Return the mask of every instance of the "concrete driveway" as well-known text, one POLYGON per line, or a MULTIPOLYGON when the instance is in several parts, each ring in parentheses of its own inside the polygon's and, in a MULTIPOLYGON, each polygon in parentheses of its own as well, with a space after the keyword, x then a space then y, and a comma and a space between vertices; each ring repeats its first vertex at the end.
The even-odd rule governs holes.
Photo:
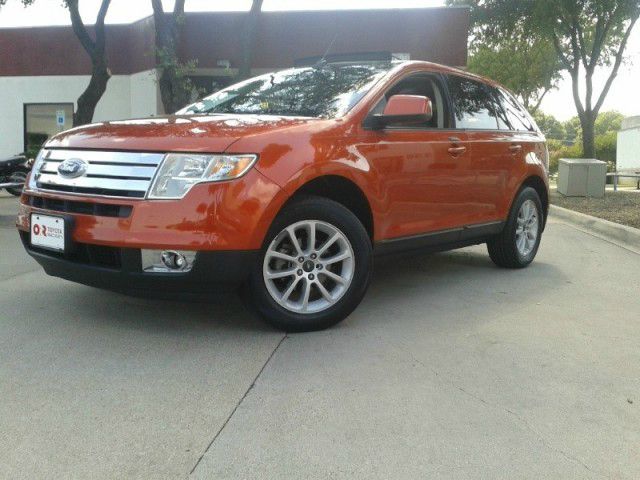
POLYGON ((0 197, 0 478, 238 478, 253 479, 332 478, 403 479, 432 478, 479 479, 640 478, 640 256, 563 224, 550 222, 537 261, 525 271, 497 270, 481 246, 448 253, 378 261, 372 287, 360 308, 340 326, 321 333, 285 335, 272 331, 245 311, 235 297, 216 304, 182 304, 129 298, 47 277, 23 252, 10 221, 17 201, 0 197))

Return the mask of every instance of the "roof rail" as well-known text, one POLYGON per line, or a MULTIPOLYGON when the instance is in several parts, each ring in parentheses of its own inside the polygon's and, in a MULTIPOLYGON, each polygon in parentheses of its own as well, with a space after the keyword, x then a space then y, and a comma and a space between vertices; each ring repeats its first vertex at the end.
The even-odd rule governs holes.
POLYGON ((350 63, 386 62, 390 62, 394 60, 392 53, 388 52, 357 52, 351 53, 330 54, 323 57, 322 55, 312 56, 294 60, 294 67, 305 67, 317 65, 321 61, 324 63, 350 63))

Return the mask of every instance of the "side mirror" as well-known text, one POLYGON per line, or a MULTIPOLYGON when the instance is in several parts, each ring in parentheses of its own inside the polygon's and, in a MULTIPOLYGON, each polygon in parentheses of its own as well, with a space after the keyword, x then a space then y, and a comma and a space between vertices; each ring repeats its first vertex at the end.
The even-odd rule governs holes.
POLYGON ((406 125, 424 123, 430 121, 433 116, 433 109, 431 100, 427 96, 409 95, 400 95, 394 95, 389 98, 382 114, 371 115, 365 122, 365 126, 375 129, 381 129, 393 125, 406 125))

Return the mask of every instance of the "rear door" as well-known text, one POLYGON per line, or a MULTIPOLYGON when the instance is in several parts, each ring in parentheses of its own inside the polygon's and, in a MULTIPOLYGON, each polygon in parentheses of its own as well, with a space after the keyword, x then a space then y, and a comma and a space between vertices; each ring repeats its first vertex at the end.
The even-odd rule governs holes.
POLYGON ((495 97, 499 114, 502 118, 500 128, 505 130, 503 135, 508 135, 508 154, 510 155, 509 168, 506 179, 503 197, 498 206, 499 213, 504 217, 508 215, 511 203, 518 189, 528 162, 534 160, 537 164, 539 158, 546 158, 546 150, 540 134, 536 125, 527 112, 512 95, 503 88, 489 87, 495 97))
POLYGON ((466 225, 479 225, 504 220, 503 209, 504 198, 514 161, 513 135, 502 111, 498 107, 495 96, 488 86, 483 83, 467 77, 456 75, 447 75, 447 85, 453 106, 456 135, 466 135, 467 145, 467 164, 470 177, 465 194, 468 199, 469 208, 466 225))

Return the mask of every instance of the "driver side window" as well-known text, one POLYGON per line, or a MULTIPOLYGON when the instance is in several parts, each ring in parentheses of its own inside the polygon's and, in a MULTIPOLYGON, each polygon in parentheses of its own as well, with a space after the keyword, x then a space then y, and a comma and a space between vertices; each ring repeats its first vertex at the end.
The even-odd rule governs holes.
POLYGON ((403 79, 390 88, 371 112, 373 114, 382 114, 384 110, 389 98, 394 95, 415 95, 428 97, 432 101, 433 116, 430 121, 408 127, 405 126, 396 128, 416 128, 420 129, 429 128, 445 128, 445 117, 444 98, 438 82, 432 75, 424 74, 414 74, 403 79))

